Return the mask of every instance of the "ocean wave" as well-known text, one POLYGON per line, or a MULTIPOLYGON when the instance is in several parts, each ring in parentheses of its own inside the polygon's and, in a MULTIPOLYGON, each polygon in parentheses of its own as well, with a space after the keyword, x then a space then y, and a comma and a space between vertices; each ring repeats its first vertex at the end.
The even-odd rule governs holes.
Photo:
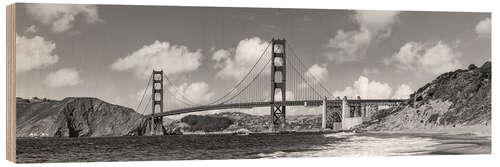
POLYGON ((295 152, 288 152, 278 151, 270 153, 262 153, 258 155, 262 158, 292 157, 323 157, 346 156, 395 156, 410 155, 423 154, 427 153, 433 149, 432 146, 440 143, 429 138, 413 137, 380 138, 360 135, 354 133, 343 133, 327 134, 324 137, 343 138, 347 138, 346 140, 342 140, 336 143, 329 144, 325 146, 319 147, 315 151, 295 152))

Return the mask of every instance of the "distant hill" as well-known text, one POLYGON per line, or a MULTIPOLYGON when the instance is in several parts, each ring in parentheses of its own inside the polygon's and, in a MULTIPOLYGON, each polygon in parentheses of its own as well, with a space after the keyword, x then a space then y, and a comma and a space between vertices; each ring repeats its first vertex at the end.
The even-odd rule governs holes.
MULTIPOLYGON (((247 114, 239 112, 226 112, 222 113, 214 114, 214 116, 221 117, 226 117, 234 120, 234 124, 227 128, 226 131, 235 131, 239 129, 247 129, 253 132, 269 131, 270 127, 270 115, 255 115, 247 114)), ((298 131, 302 130, 306 130, 319 129, 321 126, 321 115, 289 115, 286 117, 287 121, 288 129, 298 131)))
POLYGON ((490 126, 491 122, 491 62, 486 62, 479 68, 472 64, 466 69, 461 69, 443 74, 439 76, 431 82, 420 88, 410 96, 410 100, 405 104, 393 109, 383 110, 373 116, 371 122, 362 125, 361 127, 370 130, 386 130, 409 129, 417 129, 439 127, 456 127, 472 125, 481 125, 490 126))
MULTIPOLYGON (((197 115, 189 115, 184 117, 179 121, 174 121, 165 126, 168 133, 172 133, 174 134, 179 133, 176 131, 191 132, 201 131, 205 132, 224 131, 234 132, 241 129, 246 129, 255 132, 270 131, 270 116, 254 115, 238 112, 222 112, 224 113, 211 114, 199 116, 197 115)), ((295 116, 287 116, 288 129, 298 131, 319 129, 321 126, 321 115, 301 115, 295 116)))
POLYGON ((217 117, 209 115, 190 115, 183 117, 180 121, 187 124, 190 126, 189 130, 192 131, 197 131, 212 132, 221 131, 233 124, 233 120, 228 118, 222 117, 217 117))
POLYGON ((84 137, 107 136, 123 136, 133 132, 140 124, 142 115, 129 108, 111 104, 95 98, 71 97, 59 101, 55 100, 40 99, 36 98, 32 99, 28 99, 16 98, 16 137, 84 137))

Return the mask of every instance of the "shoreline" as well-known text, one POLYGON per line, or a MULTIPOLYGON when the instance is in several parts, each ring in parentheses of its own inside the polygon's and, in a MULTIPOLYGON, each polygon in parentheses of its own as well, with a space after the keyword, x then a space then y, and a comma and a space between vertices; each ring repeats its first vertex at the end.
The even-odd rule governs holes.
MULTIPOLYGON (((418 129, 410 129, 388 130, 366 130, 362 129, 342 130, 333 130, 329 129, 325 130, 318 129, 297 131, 270 131, 250 132, 247 134, 289 134, 312 133, 320 133, 324 134, 346 132, 350 132, 358 134, 368 133, 405 134, 434 134, 438 135, 444 133, 450 135, 474 135, 480 137, 491 137, 491 127, 482 125, 471 125, 473 126, 453 127, 438 127, 418 129)), ((179 135, 237 135, 242 135, 237 133, 237 131, 221 131, 219 132, 182 132, 184 133, 179 135)), ((92 138, 115 137, 149 137, 147 136, 131 136, 126 135, 122 136, 104 136, 82 137, 77 138, 92 138)), ((48 138, 72 138, 70 137, 15 137, 18 139, 48 138)), ((177 135, 154 135, 155 137, 164 136, 179 136, 177 135)))
POLYGON ((491 127, 482 125, 472 125, 474 126, 454 127, 439 127, 423 129, 412 129, 389 131, 366 131, 364 135, 373 135, 379 137, 383 137, 382 134, 391 134, 403 136, 420 137, 425 138, 429 138, 439 143, 431 146, 428 150, 421 150, 424 151, 428 151, 429 153, 423 155, 447 155, 454 154, 458 155, 465 154, 491 154, 491 127))
POLYGON ((472 126, 452 127, 435 127, 431 128, 411 129, 391 130, 369 131, 364 131, 367 132, 374 132, 393 133, 433 133, 431 134, 445 133, 453 135, 464 134, 472 134, 477 136, 486 137, 491 137, 491 126, 479 125, 470 125, 472 126))

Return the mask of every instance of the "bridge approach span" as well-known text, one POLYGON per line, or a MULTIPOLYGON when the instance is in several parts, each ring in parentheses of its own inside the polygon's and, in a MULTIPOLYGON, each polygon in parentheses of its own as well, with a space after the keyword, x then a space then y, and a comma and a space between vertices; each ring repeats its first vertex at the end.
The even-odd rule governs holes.
MULTIPOLYGON (((146 117, 161 117, 175 115, 190 113, 197 112, 226 109, 243 108, 268 107, 272 105, 271 102, 249 102, 247 103, 236 103, 226 104, 208 105, 192 107, 188 108, 176 109, 160 113, 146 115, 146 117)), ((394 106, 406 101, 408 99, 360 99, 358 100, 346 100, 351 105, 385 105, 394 106)), ((321 100, 299 100, 293 101, 285 101, 285 106, 299 106, 318 107, 322 105, 323 101, 321 100)), ((342 106, 342 100, 327 100, 327 106, 340 107, 342 106)), ((281 100, 274 103, 282 104, 281 100)))

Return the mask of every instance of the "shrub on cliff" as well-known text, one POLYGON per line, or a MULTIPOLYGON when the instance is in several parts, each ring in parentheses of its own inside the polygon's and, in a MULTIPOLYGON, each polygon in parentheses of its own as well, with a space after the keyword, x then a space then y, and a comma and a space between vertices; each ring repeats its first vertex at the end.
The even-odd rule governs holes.
POLYGON ((231 125, 234 121, 228 118, 220 117, 207 116, 195 115, 189 115, 182 118, 181 121, 190 125, 190 130, 193 131, 201 131, 208 132, 221 131, 225 129, 231 125))

